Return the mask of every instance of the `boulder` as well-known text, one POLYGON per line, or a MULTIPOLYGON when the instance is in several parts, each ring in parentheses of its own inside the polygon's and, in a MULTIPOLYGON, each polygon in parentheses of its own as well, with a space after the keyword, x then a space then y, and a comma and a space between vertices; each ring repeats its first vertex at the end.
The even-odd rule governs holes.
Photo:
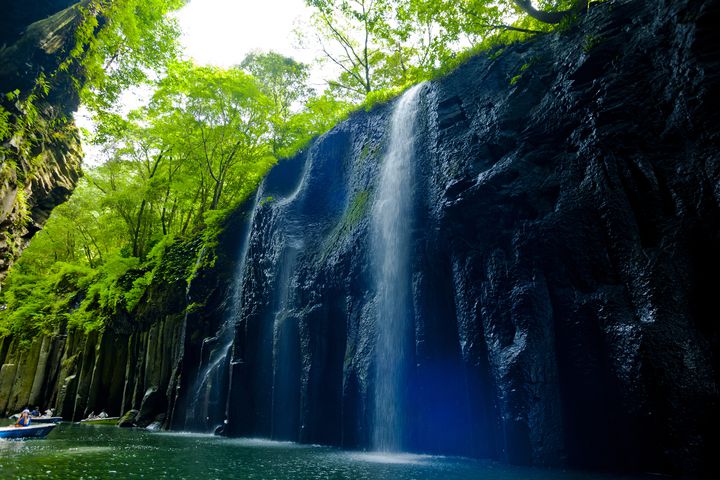
POLYGON ((126 428, 133 427, 137 426, 136 421, 139 411, 134 409, 131 409, 122 416, 118 422, 117 426, 119 427, 126 428))
POLYGON ((164 395, 157 389, 159 388, 154 386, 147 389, 144 395, 136 421, 137 425, 141 427, 146 427, 156 420, 159 412, 166 406, 167 402, 164 395))

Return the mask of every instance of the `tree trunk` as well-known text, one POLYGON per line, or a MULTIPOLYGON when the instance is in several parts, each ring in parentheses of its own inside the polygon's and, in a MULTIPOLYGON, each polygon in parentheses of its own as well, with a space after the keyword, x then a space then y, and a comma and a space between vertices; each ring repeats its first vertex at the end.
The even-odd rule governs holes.
POLYGON ((142 220, 146 202, 144 198, 141 203, 137 217, 137 221, 134 232, 133 237, 132 252, 132 256, 140 258, 141 256, 139 241, 142 220))
POLYGON ((218 209, 217 208, 219 204, 222 193, 224 181, 224 174, 216 183, 214 188, 213 197, 210 208, 210 210, 218 209))
MULTIPOLYGON (((194 209, 195 204, 196 204, 201 193, 203 183, 203 179, 201 177, 201 184, 198 188, 195 194, 188 210, 187 217, 183 223, 181 230, 181 234, 184 235, 190 223, 194 209)), ((182 222, 182 217, 181 220, 182 222)))

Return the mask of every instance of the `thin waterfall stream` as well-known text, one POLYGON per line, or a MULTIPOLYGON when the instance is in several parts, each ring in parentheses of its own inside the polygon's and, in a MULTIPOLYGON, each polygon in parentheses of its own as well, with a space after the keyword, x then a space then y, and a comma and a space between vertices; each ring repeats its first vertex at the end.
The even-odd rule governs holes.
MULTIPOLYGON (((233 280, 229 300, 230 308, 220 329, 215 337, 205 339, 201 348, 212 348, 206 363, 200 364, 193 388, 190 406, 187 410, 186 419, 186 426, 199 425, 206 429, 214 425, 203 425, 203 423, 216 423, 221 420, 219 416, 225 416, 226 388, 222 388, 227 382, 227 366, 234 338, 234 326, 242 307, 242 300, 243 276, 257 203, 262 191, 259 188, 249 209, 250 215, 246 223, 239 252, 239 259, 233 280)), ((201 352, 201 360, 205 356, 201 352)))
POLYGON ((377 291, 376 344, 376 369, 372 445, 375 450, 390 452, 402 450, 403 422, 405 371, 412 320, 410 249, 413 197, 413 189, 416 119, 420 103, 419 97, 423 84, 410 88, 398 101, 391 116, 390 135, 387 152, 383 160, 375 201, 371 214, 371 238, 374 255, 374 271, 377 291))

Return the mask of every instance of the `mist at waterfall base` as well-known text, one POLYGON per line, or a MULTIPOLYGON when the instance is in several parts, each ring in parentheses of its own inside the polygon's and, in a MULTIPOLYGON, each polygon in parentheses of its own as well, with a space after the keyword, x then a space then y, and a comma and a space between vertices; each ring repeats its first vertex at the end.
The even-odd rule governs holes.
POLYGON ((523 468, 467 459, 421 455, 385 455, 351 452, 325 447, 255 439, 232 439, 204 434, 152 433, 139 429, 121 429, 110 426, 93 426, 61 424, 46 439, 21 442, 0 440, 0 478, 45 479, 50 478, 59 480, 103 478, 129 479, 134 478, 169 479, 231 479, 313 480, 318 479, 372 480, 381 478, 399 480, 427 480, 431 479, 456 480, 478 478, 489 480, 627 480, 631 478, 554 470, 523 468))

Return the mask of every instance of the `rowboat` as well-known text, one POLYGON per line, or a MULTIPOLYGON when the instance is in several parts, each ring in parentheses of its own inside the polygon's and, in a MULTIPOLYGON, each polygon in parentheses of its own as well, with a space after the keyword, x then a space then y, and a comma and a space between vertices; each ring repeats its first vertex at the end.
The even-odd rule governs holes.
POLYGON ((0 439, 12 439, 35 438, 43 438, 57 425, 53 424, 43 424, 41 425, 31 425, 27 427, 16 427, 12 426, 4 427, 0 427, 0 439))
POLYGON ((101 418, 83 419, 79 422, 83 424, 96 425, 116 425, 121 417, 103 417, 105 418, 101 418))

